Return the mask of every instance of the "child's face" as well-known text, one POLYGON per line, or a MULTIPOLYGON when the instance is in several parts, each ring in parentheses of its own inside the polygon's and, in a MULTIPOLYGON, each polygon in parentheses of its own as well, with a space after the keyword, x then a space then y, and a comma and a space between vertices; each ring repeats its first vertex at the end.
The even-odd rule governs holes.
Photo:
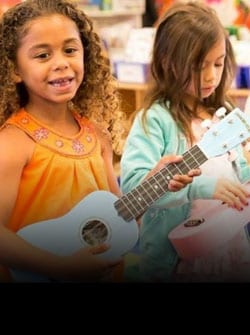
POLYGON ((64 16, 55 14, 47 17, 41 17, 30 22, 28 26, 28 33, 20 40, 20 46, 17 52, 17 65, 16 69, 17 77, 17 81, 24 83, 29 94, 29 100, 36 103, 45 101, 54 103, 63 104, 72 99, 75 95, 83 79, 84 73, 84 53, 82 44, 77 27, 73 21, 64 16))
MULTIPOLYGON (((207 98, 213 93, 220 83, 223 72, 224 66, 224 62, 226 54, 226 49, 225 40, 224 38, 214 45, 214 46, 208 53, 203 62, 202 69, 200 74, 201 94, 201 98, 207 98)), ((194 85, 194 80, 192 80, 191 84, 188 89, 188 92, 196 96, 194 85)))

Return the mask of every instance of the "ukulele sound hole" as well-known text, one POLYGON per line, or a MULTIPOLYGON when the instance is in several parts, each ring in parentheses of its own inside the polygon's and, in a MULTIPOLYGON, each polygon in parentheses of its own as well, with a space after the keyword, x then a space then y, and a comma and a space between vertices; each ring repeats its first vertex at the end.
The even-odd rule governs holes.
POLYGON ((81 231, 82 238, 84 242, 91 246, 94 246, 99 245, 103 243, 107 240, 108 235, 108 231, 107 227, 102 221, 98 220, 92 220, 87 222, 84 226, 81 231))
POLYGON ((191 219, 189 220, 185 223, 184 224, 185 227, 194 227, 199 225, 203 223, 205 220, 204 218, 200 219, 191 219))

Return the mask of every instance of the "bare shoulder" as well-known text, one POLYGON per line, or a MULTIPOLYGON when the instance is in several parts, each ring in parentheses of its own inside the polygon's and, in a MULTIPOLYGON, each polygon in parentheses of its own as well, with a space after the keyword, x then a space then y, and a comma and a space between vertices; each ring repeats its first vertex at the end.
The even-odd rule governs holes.
POLYGON ((97 136, 101 144, 102 150, 106 150, 108 149, 112 150, 112 140, 110 132, 100 125, 99 125, 95 123, 94 126, 97 136))
POLYGON ((12 125, 5 127, 0 130, 0 161, 7 160, 13 160, 17 161, 18 160, 22 161, 26 163, 30 159, 34 149, 34 143, 23 131, 16 127, 12 125))
POLYGON ((99 137, 100 140, 102 140, 106 141, 111 142, 111 135, 109 131, 100 125, 95 123, 93 124, 98 137, 99 137))
POLYGON ((4 194, 4 198, 1 199, 0 210, 0 216, 1 220, 0 225, 8 222, 9 217, 15 203, 16 198, 18 194, 18 191, 23 170, 25 166, 29 161, 32 155, 34 149, 34 145, 31 140, 23 131, 19 129, 14 126, 9 126, 1 129, 0 132, 0 194, 4 194))

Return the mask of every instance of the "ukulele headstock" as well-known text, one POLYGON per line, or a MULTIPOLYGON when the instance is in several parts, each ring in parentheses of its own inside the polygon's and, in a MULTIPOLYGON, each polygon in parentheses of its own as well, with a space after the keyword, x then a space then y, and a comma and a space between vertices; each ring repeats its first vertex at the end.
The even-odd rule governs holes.
POLYGON ((220 116, 221 120, 206 131, 198 145, 207 157, 213 157, 221 155, 227 152, 243 142, 250 137, 250 118, 247 114, 242 112, 239 108, 235 108, 235 109, 224 117, 220 116))

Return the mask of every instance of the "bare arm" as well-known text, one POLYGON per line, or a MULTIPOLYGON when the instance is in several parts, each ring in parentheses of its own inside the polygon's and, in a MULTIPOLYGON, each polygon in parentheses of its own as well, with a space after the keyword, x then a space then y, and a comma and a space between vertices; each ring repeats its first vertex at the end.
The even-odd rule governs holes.
POLYGON ((111 138, 110 134, 108 132, 104 131, 99 128, 97 128, 97 133, 101 143, 102 147, 102 156, 104 160, 105 167, 107 175, 110 191, 120 197, 121 193, 115 173, 113 165, 113 154, 111 138))

